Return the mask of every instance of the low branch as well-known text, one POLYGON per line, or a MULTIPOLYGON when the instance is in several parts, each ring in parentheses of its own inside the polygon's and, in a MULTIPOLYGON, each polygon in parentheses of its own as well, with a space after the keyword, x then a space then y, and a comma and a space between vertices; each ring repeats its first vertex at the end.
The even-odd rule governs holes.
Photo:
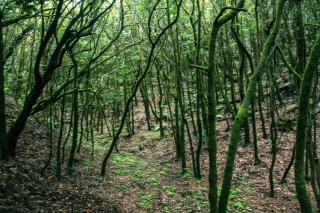
POLYGON ((208 68, 206 67, 201 66, 192 64, 190 64, 189 67, 191 68, 195 68, 203 70, 207 72, 208 70, 208 68))
POLYGON ((302 81, 302 77, 293 69, 287 61, 283 53, 283 52, 278 44, 276 44, 276 48, 279 52, 281 56, 283 61, 291 73, 295 75, 300 82, 302 81))

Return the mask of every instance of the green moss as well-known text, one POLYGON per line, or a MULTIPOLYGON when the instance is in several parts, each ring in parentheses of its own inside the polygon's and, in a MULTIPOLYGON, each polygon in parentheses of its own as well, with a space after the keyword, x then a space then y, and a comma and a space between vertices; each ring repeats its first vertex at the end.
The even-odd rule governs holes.
POLYGON ((299 110, 297 124, 296 142, 295 155, 295 182, 297 194, 299 201, 301 209, 306 213, 313 212, 313 208, 307 187, 306 187, 304 159, 305 159, 306 141, 307 134, 306 133, 307 127, 309 120, 309 100, 311 91, 312 83, 316 69, 320 56, 320 35, 319 35, 311 53, 303 78, 299 100, 299 110))

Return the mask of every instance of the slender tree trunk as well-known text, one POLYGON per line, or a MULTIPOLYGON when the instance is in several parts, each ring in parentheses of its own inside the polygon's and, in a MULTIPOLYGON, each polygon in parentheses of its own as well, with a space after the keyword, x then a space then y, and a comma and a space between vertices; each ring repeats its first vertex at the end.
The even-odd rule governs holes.
MULTIPOLYGON (((195 178, 201 179, 202 178, 201 173, 200 156, 202 148, 203 140, 203 132, 204 121, 201 120, 201 108, 202 104, 204 101, 204 95, 202 77, 202 70, 197 70, 196 77, 197 98, 196 109, 197 129, 198 141, 198 145, 196 151, 196 167, 195 178)), ((200 60, 200 56, 201 32, 201 25, 202 11, 200 8, 200 1, 196 0, 198 14, 197 19, 198 17, 198 22, 197 24, 198 28, 197 35, 194 29, 194 33, 196 52, 196 64, 199 64, 200 60)))
MULTIPOLYGON (((295 16, 295 22, 294 31, 296 42, 297 47, 296 49, 297 61, 297 65, 296 70, 299 75, 303 75, 304 70, 306 65, 306 45, 304 32, 303 17, 302 19, 303 13, 301 9, 302 5, 302 0, 298 0, 294 2, 296 3, 297 9, 295 16)), ((301 80, 300 82, 298 78, 296 81, 298 88, 301 83, 301 80)))
POLYGON ((210 212, 212 213, 217 212, 218 197, 217 176, 217 151, 216 130, 216 107, 215 92, 216 94, 215 87, 215 79, 214 75, 215 65, 215 58, 214 58, 216 46, 215 42, 220 28, 214 27, 211 34, 210 47, 209 57, 208 80, 208 141, 209 163, 209 194, 210 212))
MULTIPOLYGON (((61 149, 62 141, 64 126, 65 106, 65 96, 63 96, 61 103, 61 109, 60 114, 61 112, 60 120, 60 124, 59 135, 57 145, 56 165, 57 167, 57 176, 59 183, 61 180, 61 149)), ((65 88, 64 92, 65 94, 65 90, 66 90, 65 88)), ((69 79, 69 76, 68 77, 69 79)))
POLYGON ((219 29, 226 23, 236 16, 243 6, 245 1, 246 0, 241 0, 238 4, 236 8, 227 7, 223 8, 215 19, 213 23, 211 34, 209 50, 208 81, 208 89, 207 87, 208 95, 208 141, 209 163, 209 194, 210 212, 212 213, 217 212, 218 208, 218 197, 217 174, 217 151, 216 128, 216 75, 216 57, 215 59, 217 36, 218 38, 219 29), (229 11, 224 14, 227 9, 232 9, 229 11))
POLYGON ((264 47, 261 58, 255 71, 252 76, 244 99, 240 107, 236 117, 234 123, 230 140, 227 159, 226 166, 224 172, 223 182, 219 202, 219 212, 222 213, 226 212, 227 210, 228 201, 231 185, 234 162, 237 150, 238 141, 240 134, 243 122, 247 115, 247 109, 255 95, 257 83, 260 81, 261 77, 273 48, 279 31, 281 22, 281 18, 284 6, 286 0, 281 0, 278 5, 277 18, 275 22, 274 27, 264 47))
MULTIPOLYGON (((50 152, 49 153, 49 157, 45 165, 41 171, 40 173, 42 177, 44 174, 45 169, 49 166, 52 158, 53 152, 52 147, 54 146, 52 145, 53 123, 52 103, 50 100, 49 111, 49 117, 47 119, 47 124, 49 127, 49 139, 48 137, 49 144, 49 148, 50 152)), ((50 98, 52 94, 52 85, 50 88, 50 98)))
MULTIPOLYGON (((243 101, 245 96, 244 91, 245 91, 244 86, 245 78, 244 74, 245 72, 245 68, 246 60, 244 51, 242 51, 241 56, 241 64, 239 70, 239 80, 238 80, 241 102, 243 101)), ((245 141, 244 145, 248 146, 250 143, 250 133, 249 120, 247 116, 244 121, 245 140, 245 141)), ((253 116, 255 114, 254 109, 254 103, 252 103, 252 112, 253 116)), ((253 131, 255 131, 255 127, 253 124, 253 131)), ((233 31, 236 36, 238 37, 235 31, 233 31)), ((254 125, 254 120, 252 120, 252 121, 254 125)), ((239 41, 238 42, 239 44, 239 41)))
POLYGON ((319 190, 317 185, 316 170, 316 165, 317 167, 316 161, 314 157, 312 143, 312 131, 311 118, 310 121, 308 124, 307 128, 307 132, 306 149, 306 153, 308 154, 310 165, 310 174, 311 184, 313 191, 317 204, 317 212, 320 212, 320 199, 319 190))
POLYGON ((295 182, 297 194, 301 209, 305 213, 313 212, 312 203, 306 186, 305 173, 304 163, 306 144, 306 133, 308 118, 307 120, 309 109, 309 101, 313 79, 314 76, 317 69, 319 58, 320 60, 320 35, 319 35, 313 48, 303 76, 299 99, 299 112, 297 122, 297 126, 295 160, 295 182))
POLYGON ((162 118, 163 120, 163 108, 162 110, 163 94, 161 85, 160 76, 160 69, 162 69, 162 65, 159 63, 158 62, 158 67, 156 68, 157 82, 158 84, 159 98, 158 104, 159 108, 159 116, 160 134, 161 137, 164 137, 164 132, 163 123, 162 118))
POLYGON ((271 138, 271 146, 272 160, 269 171, 270 194, 271 197, 274 197, 275 192, 274 191, 274 184, 273 175, 274 167, 276 162, 277 146, 277 132, 275 116, 275 111, 277 110, 275 107, 275 94, 274 90, 275 88, 273 74, 272 76, 271 72, 274 72, 274 68, 273 63, 270 67, 270 69, 267 73, 268 79, 270 86, 270 113, 271 117, 270 132, 271 138))
POLYGON ((3 35, 3 28, 2 23, 3 17, 3 13, 4 12, 0 11, 0 139, 1 155, 1 159, 8 159, 8 145, 6 127, 5 107, 5 101, 4 82, 4 62, 5 64, 4 55, 3 35))
POLYGON ((79 116, 78 95, 78 63, 74 56, 72 51, 70 49, 70 56, 72 60, 74 67, 73 66, 74 72, 74 81, 73 88, 74 86, 73 103, 73 108, 74 112, 73 117, 73 129, 72 144, 71 148, 68 162, 68 166, 69 172, 71 171, 72 167, 78 139, 78 128, 79 124, 78 120, 79 116))

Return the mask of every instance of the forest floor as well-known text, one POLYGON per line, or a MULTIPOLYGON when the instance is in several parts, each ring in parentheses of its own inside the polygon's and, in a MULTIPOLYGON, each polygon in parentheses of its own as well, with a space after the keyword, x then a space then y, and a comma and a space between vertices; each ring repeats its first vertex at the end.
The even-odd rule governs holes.
MULTIPOLYGON (((142 104, 135 109, 135 134, 130 137, 121 136, 118 146, 119 152, 114 152, 107 164, 107 173, 105 177, 100 176, 101 164, 110 144, 110 140, 105 133, 95 137, 94 156, 91 155, 92 143, 84 142, 80 153, 76 154, 73 171, 70 176, 64 168, 61 182, 57 182, 55 156, 51 159, 51 163, 41 177, 40 172, 48 160, 50 152, 48 140, 48 129, 43 121, 34 117, 29 120, 19 140, 16 157, 10 158, 9 162, 0 161, 0 212, 119 212, 123 213, 150 212, 209 212, 208 193, 208 157, 207 144, 204 145, 201 157, 201 169, 203 178, 199 181, 193 178, 191 157, 189 145, 186 145, 188 165, 188 172, 182 176, 180 162, 175 162, 175 148, 170 129, 166 129, 166 137, 161 138, 159 131, 148 131, 144 116, 144 109, 142 104)), ((254 158, 253 145, 243 146, 243 135, 239 143, 233 175, 232 188, 228 205, 230 212, 301 212, 295 191, 293 169, 288 173, 286 184, 280 184, 283 174, 291 159, 295 135, 293 131, 279 132, 278 152, 274 170, 275 196, 270 198, 269 171, 272 157, 270 139, 263 139, 261 128, 258 129, 259 156, 262 162, 259 166, 254 166, 254 158)), ((219 185, 221 186, 223 171, 231 132, 227 130, 226 120, 220 120, 217 124, 219 185)), ((8 119, 8 126, 10 126, 20 108, 13 100, 8 98, 6 103, 8 119)), ((284 112, 295 103, 288 100, 281 116, 289 117, 294 115, 284 112)), ((68 153, 70 142, 66 142, 66 153, 68 153)), ((52 153, 56 153, 55 145, 52 153)))

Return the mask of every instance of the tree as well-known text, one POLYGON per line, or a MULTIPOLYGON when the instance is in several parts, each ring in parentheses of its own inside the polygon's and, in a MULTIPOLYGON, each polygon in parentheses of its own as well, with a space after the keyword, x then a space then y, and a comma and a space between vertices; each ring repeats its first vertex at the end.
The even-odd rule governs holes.
POLYGON ((4 52, 3 39, 3 11, 0 11, 0 137, 1 155, 1 159, 7 159, 8 157, 8 145, 6 127, 5 104, 5 100, 4 83, 4 63, 5 63, 3 50, 4 52))
POLYGON ((232 129, 232 134, 230 140, 228 153, 227 160, 224 172, 223 184, 219 201, 219 212, 226 212, 227 208, 227 203, 229 195, 232 177, 232 174, 234 163, 237 147, 239 137, 242 126, 244 120, 247 116, 247 109, 251 102, 254 97, 256 89, 257 84, 260 79, 265 67, 265 65, 269 58, 270 53, 274 47, 275 40, 279 31, 281 22, 281 18, 286 0, 281 0, 278 4, 277 14, 275 23, 271 33, 267 41, 264 46, 261 58, 260 59, 255 71, 250 79, 250 82, 246 92, 245 97, 240 107, 234 122, 234 125, 232 129))
POLYGON ((313 211, 312 203, 308 191, 306 187, 305 172, 304 160, 305 156, 307 134, 307 126, 310 121, 309 112, 309 106, 310 108, 309 100, 312 86, 313 78, 317 69, 320 58, 320 35, 318 35, 317 39, 314 45, 304 72, 300 93, 299 98, 299 111, 297 125, 296 141, 295 156, 295 183, 297 192, 297 196, 299 200, 301 209, 307 213, 313 211))
MULTIPOLYGON (((222 9, 213 22, 213 26, 211 32, 210 44, 209 49, 208 84, 208 140, 209 162, 209 194, 210 208, 210 212, 217 212, 218 208, 218 204, 217 169, 216 162, 217 164, 217 151, 216 128, 216 109, 215 90, 216 78, 215 80, 216 72, 216 61, 215 63, 216 42, 219 30, 223 25, 232 19, 237 15, 239 11, 244 11, 243 7, 245 2, 244 0, 241 0, 235 8, 230 7, 226 7, 222 9), (224 14, 225 10, 229 10, 228 12, 224 14)), ((223 202, 227 203, 229 197, 221 193, 220 199, 220 203, 223 202)), ((219 212, 226 212, 226 208, 225 210, 219 208, 219 212)))
POLYGON ((5 46, 4 48, 3 30, 4 28, 23 20, 28 19, 34 16, 34 15, 23 14, 23 15, 16 17, 12 19, 5 19, 4 14, 5 10, 10 10, 10 8, 17 6, 22 6, 22 12, 29 12, 35 9, 30 4, 33 0, 30 1, 18 1, 12 5, 11 2, 3 2, 3 6, 0 11, 0 144, 1 154, 0 159, 8 159, 9 149, 8 143, 6 123, 5 108, 5 95, 4 80, 5 82, 4 73, 4 67, 7 59, 13 53, 13 49, 17 46, 24 36, 31 28, 28 28, 22 33, 20 37, 17 38, 15 42, 13 42, 7 54, 4 55, 5 46))
POLYGON ((18 139, 32 110, 32 108, 36 103, 46 85, 52 78, 53 73, 61 66, 65 55, 68 49, 73 47, 80 39, 91 34, 92 26, 112 7, 115 2, 115 0, 110 3, 106 8, 102 8, 97 15, 92 13, 96 8, 93 7, 97 0, 93 0, 87 3, 84 1, 80 1, 72 6, 67 7, 70 11, 66 11, 62 6, 68 6, 71 2, 67 3, 62 0, 59 0, 52 20, 47 30, 44 31, 45 22, 42 22, 43 31, 42 32, 42 37, 34 66, 34 75, 35 83, 31 91, 26 98, 24 106, 17 119, 10 129, 7 135, 8 138, 9 154, 14 157, 18 139), (76 13, 67 26, 61 34, 60 41, 57 37, 57 28, 62 17, 63 12, 69 14, 73 11, 76 13), (51 39, 57 39, 57 43, 55 48, 43 73, 41 71, 41 64, 45 54, 45 52, 51 39), (81 24, 79 29, 75 29, 80 22, 81 24), (77 5, 81 8, 77 11, 76 9, 77 5))

